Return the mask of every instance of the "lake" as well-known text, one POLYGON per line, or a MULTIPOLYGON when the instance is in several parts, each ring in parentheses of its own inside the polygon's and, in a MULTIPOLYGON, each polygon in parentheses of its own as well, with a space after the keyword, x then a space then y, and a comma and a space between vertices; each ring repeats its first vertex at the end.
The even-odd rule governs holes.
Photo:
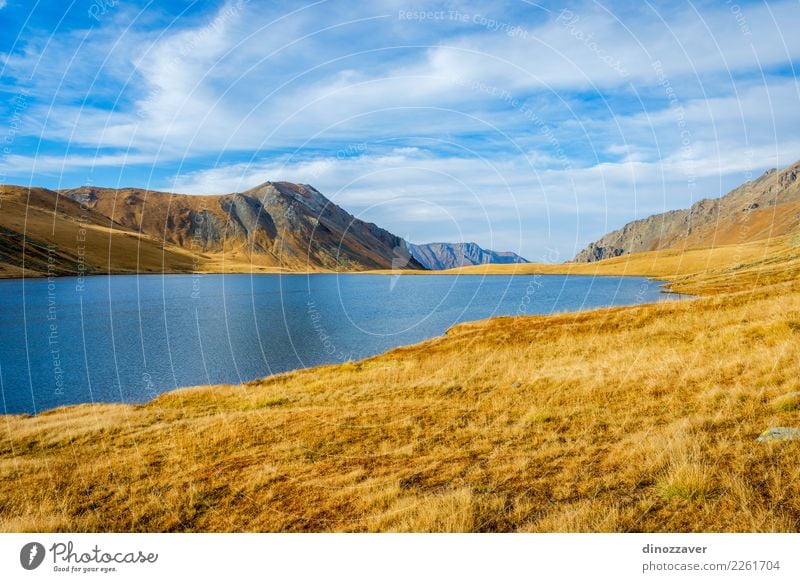
POLYGON ((410 276, 317 274, 313 275, 155 275, 13 280, 0 280, 0 413, 34 413, 64 405, 89 402, 144 402, 164 391, 201 384, 238 383, 289 370, 367 357, 442 334, 456 323, 501 315, 540 314, 675 299, 675 295, 660 293, 658 282, 636 277, 546 276, 466 276, 430 275, 410 276))

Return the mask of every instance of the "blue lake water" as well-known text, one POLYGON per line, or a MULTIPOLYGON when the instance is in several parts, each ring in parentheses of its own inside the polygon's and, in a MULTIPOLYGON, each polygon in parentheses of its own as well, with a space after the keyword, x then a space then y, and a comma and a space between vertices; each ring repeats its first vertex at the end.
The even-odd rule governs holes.
POLYGON ((363 358, 442 334, 456 323, 501 315, 538 314, 658 301, 676 297, 659 292, 659 283, 641 278, 573 276, 444 276, 320 275, 159 275, 13 280, 0 281, 0 413, 34 413, 68 404, 91 402, 142 402, 173 388, 204 384, 237 383, 293 369, 363 358))

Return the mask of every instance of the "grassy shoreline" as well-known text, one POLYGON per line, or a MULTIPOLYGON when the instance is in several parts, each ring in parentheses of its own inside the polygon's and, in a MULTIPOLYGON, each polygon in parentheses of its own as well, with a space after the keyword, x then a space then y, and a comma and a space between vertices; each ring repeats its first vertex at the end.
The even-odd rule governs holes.
POLYGON ((197 387, 165 393, 145 405, 81 405, 57 409, 32 417, 6 416, 0 422, 0 531, 798 531, 800 527, 800 441, 760 443, 755 438, 770 427, 800 425, 800 288, 794 246, 782 240, 758 265, 737 262, 678 277, 678 285, 707 295, 694 300, 542 316, 503 317, 458 325, 441 337, 358 362, 297 371, 238 386, 197 387))
MULTIPOLYGON (((192 270, 170 269, 164 272, 116 272, 87 274, 83 276, 191 274, 211 275, 216 274, 272 274, 295 275, 334 274, 409 276, 456 275, 575 275, 598 276, 629 276, 646 277, 663 282, 667 291, 695 295, 704 295, 735 291, 747 286, 756 286, 789 280, 800 275, 800 235, 786 235, 780 237, 738 244, 702 248, 661 250, 626 255, 591 263, 551 263, 493 264, 464 267, 440 271, 402 270, 365 270, 361 271, 295 270, 262 266, 237 260, 219 262, 220 268, 192 270)), ((18 279, 22 277, 14 276, 6 279, 18 279)))

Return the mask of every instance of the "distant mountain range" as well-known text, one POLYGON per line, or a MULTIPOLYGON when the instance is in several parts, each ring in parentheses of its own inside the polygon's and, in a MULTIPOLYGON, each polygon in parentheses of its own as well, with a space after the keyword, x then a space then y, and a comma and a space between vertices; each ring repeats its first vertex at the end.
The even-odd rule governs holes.
POLYGON ((749 181, 720 198, 699 200, 688 209, 671 211, 631 222, 591 243, 575 257, 574 262, 591 262, 626 254, 644 251, 706 247, 760 240, 800 231, 800 161, 783 170, 770 170, 757 179, 749 181))
POLYGON ((0 186, 0 275, 10 277, 37 274, 54 274, 152 272, 216 272, 258 270, 330 270, 339 271, 398 268, 424 269, 410 254, 405 240, 371 223, 358 220, 310 186, 283 182, 268 182, 245 192, 218 196, 180 195, 132 188, 114 189, 87 187, 59 191, 11 186, 0 186))
MULTIPOLYGON (((284 182, 267 182, 246 192, 215 196, 182 195, 131 188, 117 189, 85 187, 55 191, 42 188, 0 186, 0 277, 110 273, 149 273, 311 271, 359 271, 377 269, 422 269, 439 270, 491 263, 528 263, 516 253, 486 250, 474 243, 435 243, 414 245, 384 229, 354 217, 311 186, 284 182)), ((629 223, 593 242, 575 256, 575 262, 591 262, 635 252, 720 246, 769 238, 800 231, 800 161, 783 170, 772 170, 721 197, 701 200, 685 210, 674 210, 629 223)))
POLYGON ((442 270, 460 267, 492 263, 500 264, 523 263, 528 263, 529 261, 512 252, 498 252, 484 249, 475 243, 433 243, 418 245, 409 243, 408 247, 413 257, 428 270, 442 270))

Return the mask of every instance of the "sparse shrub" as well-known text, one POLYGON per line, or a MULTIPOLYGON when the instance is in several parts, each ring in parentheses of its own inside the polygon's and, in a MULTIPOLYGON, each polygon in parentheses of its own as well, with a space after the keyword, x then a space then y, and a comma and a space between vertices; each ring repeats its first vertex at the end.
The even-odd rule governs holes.
POLYGON ((666 477, 657 483, 657 488, 661 497, 667 500, 678 499, 689 501, 701 501, 709 498, 712 491, 711 479, 707 469, 701 465, 693 463, 687 463, 672 467, 666 477))

